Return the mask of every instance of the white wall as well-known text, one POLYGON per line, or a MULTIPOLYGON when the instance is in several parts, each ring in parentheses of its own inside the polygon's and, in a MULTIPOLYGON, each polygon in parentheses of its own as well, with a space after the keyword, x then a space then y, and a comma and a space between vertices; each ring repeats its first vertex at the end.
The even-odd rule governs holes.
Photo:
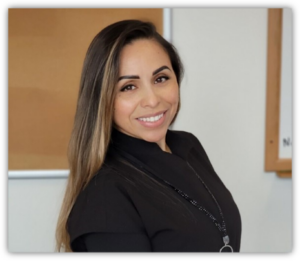
POLYGON ((55 232, 58 215, 64 193, 66 182, 65 178, 59 179, 13 179, 8 181, 8 247, 8 251, 13 252, 55 252, 55 232))
MULTIPOLYGON (((232 193, 241 213, 242 219, 242 233, 241 252, 287 252, 292 250, 292 179, 280 179, 273 173, 264 172, 265 107, 266 89, 266 63, 267 9, 174 9, 173 14, 173 24, 172 39, 182 58, 186 71, 181 90, 182 109, 173 128, 189 131, 195 134, 203 144, 218 174, 232 193)), ((8 251, 13 252, 53 252, 55 245, 54 233, 58 214, 65 186, 66 179, 36 179, 24 180, 8 180, 8 251)))
POLYGON ((181 110, 173 128, 192 132, 199 138, 210 158, 215 169, 232 194, 239 208, 242 218, 242 233, 241 252, 288 252, 292 250, 292 180, 278 178, 274 172, 264 172, 266 85, 267 9, 207 9, 190 9, 173 9, 172 17, 173 21, 172 42, 177 48, 185 66, 186 72, 181 88, 181 110))

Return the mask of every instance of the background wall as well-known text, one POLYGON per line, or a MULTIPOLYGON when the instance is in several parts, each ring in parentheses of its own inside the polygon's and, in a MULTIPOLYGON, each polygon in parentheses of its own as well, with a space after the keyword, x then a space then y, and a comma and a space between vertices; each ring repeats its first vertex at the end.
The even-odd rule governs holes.
POLYGON ((194 133, 202 143, 216 171, 231 192, 239 208, 242 218, 242 231, 241 252, 287 252, 292 250, 292 180, 279 178, 272 172, 264 173, 265 131, 267 32, 267 9, 173 9, 173 26, 172 39, 182 58, 186 71, 181 90, 181 110, 173 128, 186 130, 194 133))
MULTIPOLYGON (((231 192, 239 208, 242 218, 242 233, 241 252, 287 252, 292 250, 292 179, 279 179, 274 172, 264 173, 265 103, 266 75, 267 9, 225 9, 172 9, 172 39, 182 58, 186 70, 181 89, 181 111, 173 128, 185 130, 194 133, 202 143, 216 171, 231 192)), ((8 247, 10 252, 54 252, 54 232, 65 185, 66 179, 34 179, 30 180, 8 180, 8 247)))

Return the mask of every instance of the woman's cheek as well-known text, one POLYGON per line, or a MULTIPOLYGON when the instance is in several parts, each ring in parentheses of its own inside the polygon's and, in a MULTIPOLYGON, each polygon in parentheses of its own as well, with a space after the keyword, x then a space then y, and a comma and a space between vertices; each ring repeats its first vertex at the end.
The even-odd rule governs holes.
POLYGON ((132 101, 120 98, 117 98, 115 102, 115 110, 114 115, 116 119, 124 119, 131 116, 132 113, 134 112, 133 107, 133 103, 132 101))
POLYGON ((179 100, 179 90, 178 86, 174 86, 174 88, 173 86, 169 92, 168 99, 169 103, 174 104, 172 105, 178 104, 179 100))

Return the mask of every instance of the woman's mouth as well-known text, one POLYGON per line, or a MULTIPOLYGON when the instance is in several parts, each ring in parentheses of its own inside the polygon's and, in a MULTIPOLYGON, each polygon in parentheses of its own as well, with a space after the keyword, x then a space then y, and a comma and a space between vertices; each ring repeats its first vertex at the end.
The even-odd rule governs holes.
POLYGON ((150 127, 155 127, 159 126, 164 122, 166 111, 162 112, 161 113, 154 116, 148 117, 143 117, 137 118, 138 122, 140 122, 143 126, 150 127))

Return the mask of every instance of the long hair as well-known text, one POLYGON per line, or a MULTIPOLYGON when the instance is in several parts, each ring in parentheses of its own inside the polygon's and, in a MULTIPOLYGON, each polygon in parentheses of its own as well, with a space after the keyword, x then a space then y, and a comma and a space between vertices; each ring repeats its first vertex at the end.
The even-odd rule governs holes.
MULTIPOLYGON (((119 75, 119 57, 123 47, 128 44, 138 39, 151 39, 157 41, 167 53, 169 57, 179 85, 181 81, 183 73, 183 67, 175 47, 158 34, 154 25, 149 22, 144 22, 137 20, 125 20, 110 25, 105 28, 96 35, 92 41, 87 51, 82 71, 76 111, 73 128, 68 149, 68 158, 70 171, 67 183, 65 194, 59 216, 56 231, 56 247, 57 251, 71 251, 70 240, 67 225, 68 218, 76 199, 79 194, 86 186, 95 174, 101 167, 104 162, 110 141, 113 122, 113 107, 116 93, 115 89, 119 75)), ((176 114, 171 124, 173 123, 177 115, 176 114)))

